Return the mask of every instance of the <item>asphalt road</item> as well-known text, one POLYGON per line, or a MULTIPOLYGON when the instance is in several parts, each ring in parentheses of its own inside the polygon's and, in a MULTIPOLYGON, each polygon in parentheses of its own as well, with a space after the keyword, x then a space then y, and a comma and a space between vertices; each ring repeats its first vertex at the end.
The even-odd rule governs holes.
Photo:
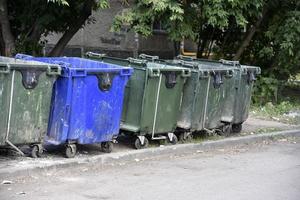
POLYGON ((173 157, 133 163, 129 165, 119 166, 110 169, 82 168, 54 170, 40 174, 31 174, 30 177, 17 178, 10 184, 0 184, 0 200, 13 199, 24 199, 37 200, 41 199, 70 200, 79 200, 83 199, 94 200, 111 199, 116 200, 120 199, 125 200, 145 199, 158 200, 173 200, 182 199, 187 200, 204 199, 241 200, 247 199, 255 200, 300 200, 300 141, 288 141, 284 140, 270 144, 264 144, 247 146, 234 149, 221 149, 211 152, 201 152, 192 155, 181 157, 173 157))

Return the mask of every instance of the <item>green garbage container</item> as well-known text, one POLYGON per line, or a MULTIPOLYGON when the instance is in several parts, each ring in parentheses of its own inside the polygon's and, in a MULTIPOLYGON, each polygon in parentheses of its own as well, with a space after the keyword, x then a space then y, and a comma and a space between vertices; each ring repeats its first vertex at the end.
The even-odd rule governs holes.
POLYGON ((172 66, 165 64, 161 64, 145 59, 121 59, 109 57, 99 54, 88 52, 87 57, 94 59, 100 60, 103 62, 117 64, 123 66, 128 66, 133 67, 134 71, 126 87, 125 91, 124 104, 121 123, 121 130, 127 134, 131 134, 137 136, 135 140, 134 146, 138 149, 147 147, 148 143, 147 137, 153 140, 167 139, 173 144, 177 143, 177 138, 174 132, 176 128, 177 118, 179 113, 182 94, 182 91, 186 78, 191 75, 191 70, 186 68, 172 66))
MULTIPOLYGON (((235 73, 234 68, 228 68, 221 65, 221 63, 215 63, 197 62, 181 60, 173 60, 173 63, 176 63, 183 67, 188 67, 192 68, 192 76, 187 82, 184 88, 181 112, 177 124, 179 128, 190 131, 191 132, 205 130, 209 131, 212 130, 220 130, 226 133, 233 120, 234 100, 235 83, 234 74, 235 73)), ((182 132, 184 138, 189 134, 182 132)))
POLYGON ((0 119, 0 146, 5 147, 9 146, 17 150, 20 154, 24 154, 19 147, 21 145, 30 145, 32 157, 40 156, 43 150, 42 145, 43 139, 47 129, 52 91, 53 84, 58 76, 61 72, 59 65, 53 65, 30 61, 23 61, 12 58, 0 57, 0 108, 1 112, 0 119))
POLYGON ((224 116, 223 114, 222 120, 229 126, 224 126, 222 130, 224 133, 224 130, 227 134, 230 132, 237 133, 241 131, 242 127, 242 123, 246 120, 248 116, 251 99, 251 93, 254 81, 256 80, 256 76, 261 73, 260 67, 240 65, 239 61, 232 61, 224 60, 216 61, 201 59, 197 59, 189 57, 183 56, 178 57, 181 61, 194 62, 200 64, 206 64, 212 68, 225 68, 233 70, 233 77, 226 86, 226 93, 229 97, 227 102, 223 110, 224 116), (234 88, 232 87, 234 84, 234 88))
POLYGON ((238 83, 237 92, 235 100, 234 113, 234 118, 232 126, 232 132, 235 133, 239 133, 242 129, 242 125, 247 119, 249 114, 249 110, 251 102, 251 97, 253 86, 257 76, 261 74, 261 67, 242 65, 238 65, 239 68, 238 73, 239 78, 238 79, 238 83))

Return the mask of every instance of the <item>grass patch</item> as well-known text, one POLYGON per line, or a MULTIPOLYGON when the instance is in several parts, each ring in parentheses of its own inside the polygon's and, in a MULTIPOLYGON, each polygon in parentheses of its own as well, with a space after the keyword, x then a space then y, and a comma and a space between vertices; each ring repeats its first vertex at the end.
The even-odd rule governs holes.
POLYGON ((286 123, 293 124, 300 124, 300 103, 296 102, 290 103, 292 102, 286 101, 282 101, 281 103, 274 105, 274 104, 270 102, 266 104, 263 106, 252 106, 251 109, 251 114, 255 116, 256 117, 261 117, 263 118, 270 119, 286 123))

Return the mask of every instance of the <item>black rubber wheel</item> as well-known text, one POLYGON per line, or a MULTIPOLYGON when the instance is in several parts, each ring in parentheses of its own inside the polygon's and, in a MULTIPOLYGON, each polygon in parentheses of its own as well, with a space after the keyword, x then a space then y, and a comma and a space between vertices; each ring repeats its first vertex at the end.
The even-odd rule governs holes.
POLYGON ((191 133, 187 135, 187 133, 180 133, 179 136, 179 141, 182 143, 187 143, 191 142, 193 137, 191 133))
POLYGON ((101 150, 106 153, 111 153, 113 149, 113 143, 111 142, 105 142, 101 143, 101 150))
POLYGON ((35 146, 32 146, 31 150, 31 154, 30 154, 32 158, 37 158, 39 153, 39 147, 37 145, 33 145, 35 146))
POLYGON ((240 133, 242 130, 242 124, 233 124, 232 127, 232 131, 231 129, 232 133, 240 133))
POLYGON ((221 132, 217 132, 222 136, 223 136, 227 137, 230 136, 231 132, 231 128, 232 130, 231 125, 224 125, 221 130, 221 132))
POLYGON ((174 134, 171 142, 169 138, 168 137, 168 142, 173 145, 177 144, 178 143, 178 139, 176 135, 174 134))
POLYGON ((140 139, 138 138, 137 137, 134 143, 134 147, 137 149, 143 149, 148 147, 149 143, 148 139, 145 137, 144 139, 144 143, 142 146, 140 139))
POLYGON ((70 145, 66 145, 65 151, 65 155, 67 158, 71 158, 75 157, 76 153, 77 153, 77 149, 76 145, 73 144, 72 146, 70 145))

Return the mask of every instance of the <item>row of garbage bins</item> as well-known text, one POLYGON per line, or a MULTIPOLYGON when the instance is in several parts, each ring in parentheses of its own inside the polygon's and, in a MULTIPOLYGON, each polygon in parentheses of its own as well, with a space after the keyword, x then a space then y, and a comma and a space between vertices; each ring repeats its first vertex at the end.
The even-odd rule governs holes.
POLYGON ((166 140, 175 145, 179 140, 186 141, 191 139, 193 134, 203 131, 216 131, 222 134, 239 133, 242 128, 242 124, 248 117, 252 88, 257 75, 261 72, 259 67, 241 65, 240 62, 223 60, 217 61, 195 59, 190 57, 180 56, 172 60, 161 60, 156 56, 140 55, 138 59, 132 58, 122 59, 90 52, 84 58, 68 57, 34 57, 18 53, 15 58, 0 57, 0 107, 2 112, 0 116, 0 146, 6 147, 10 146, 21 154, 20 145, 29 145, 31 149, 30 153, 32 157, 39 157, 43 152, 43 144, 65 145, 65 157, 74 157, 77 151, 76 144, 91 144, 100 143, 103 152, 112 152, 113 143, 120 133, 135 137, 134 144, 136 149, 146 148, 150 140, 166 140))

